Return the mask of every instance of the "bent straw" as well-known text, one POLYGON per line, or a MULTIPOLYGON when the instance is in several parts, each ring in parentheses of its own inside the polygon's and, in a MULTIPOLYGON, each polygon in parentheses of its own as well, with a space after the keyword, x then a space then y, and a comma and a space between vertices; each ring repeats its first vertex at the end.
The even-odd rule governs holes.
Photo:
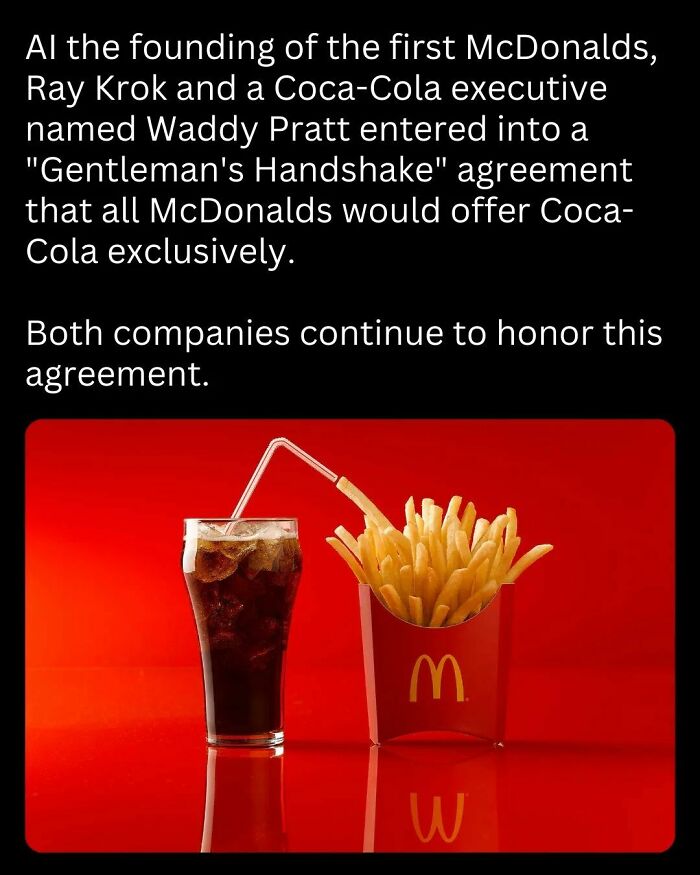
POLYGON ((239 518, 243 512, 262 475, 278 447, 283 447, 304 461, 321 474, 335 483, 339 476, 299 447, 284 437, 279 437, 272 440, 263 454, 241 497, 232 514, 232 520, 239 518))

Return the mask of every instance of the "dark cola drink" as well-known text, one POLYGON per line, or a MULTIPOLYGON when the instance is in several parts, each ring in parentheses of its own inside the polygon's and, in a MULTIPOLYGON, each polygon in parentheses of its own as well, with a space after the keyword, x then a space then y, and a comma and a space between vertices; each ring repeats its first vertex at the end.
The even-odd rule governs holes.
POLYGON ((283 690, 285 659, 292 610, 301 572, 301 555, 295 519, 274 520, 187 520, 183 566, 199 634, 206 700, 207 739, 210 744, 235 745, 273 745, 283 741, 283 690))

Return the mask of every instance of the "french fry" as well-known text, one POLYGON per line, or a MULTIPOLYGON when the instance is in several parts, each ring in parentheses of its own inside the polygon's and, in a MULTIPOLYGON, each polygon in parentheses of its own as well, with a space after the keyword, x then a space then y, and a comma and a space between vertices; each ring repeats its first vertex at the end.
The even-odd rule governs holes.
POLYGON ((534 547, 522 556, 510 570, 502 582, 509 584, 514 583, 521 574, 529 567, 540 558, 545 555, 553 549, 553 545, 549 544, 542 544, 534 547))
POLYGON ((413 580, 414 574, 412 564, 403 565, 399 570, 399 586, 398 590, 403 602, 410 606, 410 598, 412 597, 413 589, 413 580))
POLYGON ((366 585, 368 582, 367 577, 362 567, 355 556, 348 548, 345 544, 338 539, 329 537, 326 541, 345 561, 351 569, 359 582, 366 585))
POLYGON ((384 531, 384 537, 395 546, 397 554, 402 564, 412 564, 412 550, 410 541, 401 532, 391 527, 384 531))
POLYGON ((461 562, 463 567, 467 567, 471 558, 471 552, 469 546, 469 537, 466 532, 460 528, 455 535, 455 543, 459 552, 461 562))
POLYGON ((421 513, 416 512, 415 500, 411 496, 404 506, 406 523, 402 531, 395 528, 367 496, 345 478, 340 478, 337 487, 363 511, 366 530, 356 538, 342 526, 335 528, 335 537, 325 539, 346 562, 360 583, 370 585, 390 610, 403 619, 415 624, 437 626, 462 622, 482 610, 503 583, 511 584, 531 565, 553 548, 548 544, 537 545, 515 561, 521 541, 516 510, 512 506, 492 520, 477 518, 475 504, 468 502, 460 518, 461 496, 452 496, 445 511, 430 498, 421 499, 421 513))
POLYGON ((490 524, 488 520, 484 518, 480 518, 476 520, 474 527, 471 548, 472 554, 477 546, 489 530, 490 524))
POLYGON ((500 541, 503 532, 508 522, 508 517, 504 513, 495 518, 489 527, 488 538, 497 542, 500 541))
POLYGON ((500 538, 497 543, 496 551, 489 563, 489 568, 490 576, 495 578, 497 570, 501 562, 503 554, 503 542, 500 538))
POLYGON ((474 572, 478 569, 481 564, 492 558, 496 550, 496 544, 492 541, 485 541, 476 551, 472 553, 471 559, 466 570, 474 572))
POLYGON ((446 604, 451 610, 457 607, 459 603, 459 597, 460 591, 469 573, 467 569, 459 569, 454 572, 443 586, 438 595, 436 600, 436 604, 446 604))
POLYGON ((446 577, 446 558, 444 554, 443 546, 438 534, 431 532, 429 536, 430 560, 433 567, 441 583, 445 581, 446 577))
POLYGON ((394 540, 388 536, 389 528, 386 531, 381 533, 382 541, 384 550, 396 563, 398 568, 405 563, 405 558, 394 540))
POLYGON ((476 593, 486 584, 489 574, 489 561, 484 561, 475 572, 472 592, 476 593))
POLYGON ((481 604, 479 610, 483 610, 500 589, 500 584, 491 578, 480 591, 481 597, 481 604))
POLYGON ((469 541, 471 539, 472 533, 476 518, 476 510, 473 502, 469 501, 463 513, 460 526, 461 530, 465 532, 469 541))
POLYGON ((367 533, 359 534, 358 540, 358 544, 362 566, 367 578, 368 582, 376 592, 382 584, 381 575, 380 575, 373 546, 371 542, 370 537, 367 533))
MULTIPOLYGON (((427 550, 423 544, 419 543, 416 549, 416 560, 414 568, 414 577, 421 580, 421 583, 425 581, 429 564, 429 555, 427 550)), ((415 594, 420 595, 417 591, 415 594)))
POLYGON ((450 611, 449 606, 442 604, 438 604, 435 608, 432 615, 430 623, 430 627, 438 627, 442 626, 450 611))
POLYGON ((415 518, 415 524, 418 531, 419 537, 423 536, 425 530, 425 526, 424 521, 422 517, 419 513, 416 513, 415 518))
POLYGON ((498 584, 493 580, 488 583, 480 590, 468 598, 451 613, 448 619, 448 625, 453 625, 464 621, 473 613, 478 612, 481 608, 482 604, 489 600, 498 590, 498 584))
POLYGON ((391 611, 405 621, 409 621, 409 616, 407 608, 405 607, 394 586, 389 583, 380 587, 380 591, 387 605, 391 611))
POLYGON ((479 593, 470 596, 453 611, 450 614, 447 620, 447 625, 454 625, 464 621, 473 613, 479 610, 481 603, 481 597, 479 593))
POLYGON ((440 589, 440 582, 433 567, 428 567, 426 576, 426 580, 423 589, 423 599, 424 609, 426 617, 431 616, 437 595, 440 589))
POLYGON ((446 511, 446 516, 454 517, 458 517, 459 513, 459 509, 462 501, 462 497, 456 495, 451 498, 446 511))
POLYGON ((411 546, 412 558, 412 563, 415 563, 417 546, 420 541, 420 537, 415 523, 411 524, 407 524, 404 528, 404 536, 408 538, 411 546))
POLYGON ((456 518, 448 529, 445 536, 446 546, 447 570, 448 576, 462 566, 462 559, 456 541, 456 535, 459 530, 456 518))
POLYGON ((382 530, 392 525, 389 519, 383 515, 370 499, 349 481, 344 476, 339 478, 336 484, 337 488, 352 501, 377 524, 378 527, 382 530))
POLYGON ((421 598, 424 604, 424 609, 427 613, 427 608, 425 605, 425 593, 427 581, 427 575, 429 564, 429 556, 424 546, 419 542, 416 552, 416 558, 413 571, 413 580, 412 595, 421 598))
POLYGON ((439 539, 441 536, 443 510, 440 506, 433 504, 430 508, 428 529, 431 534, 435 534, 439 539))
POLYGON ((380 570, 383 585, 389 585, 398 591, 399 583, 399 572, 392 557, 388 555, 381 561, 380 570))
POLYGON ((470 594, 475 593, 484 577, 488 573, 489 563, 497 548, 493 541, 485 541, 481 545, 472 555, 471 561, 467 567, 467 575, 460 594, 462 598, 466 598, 470 594))
POLYGON ((506 531, 506 547, 517 535, 517 514, 516 509, 512 507, 508 507, 506 513, 508 520, 506 531))
POLYGON ((463 579, 458 596, 457 603, 459 604, 475 592, 474 586, 476 575, 476 570, 466 570, 466 573, 463 579))
POLYGON ((376 525, 373 524, 365 531, 369 533, 373 543, 376 556, 379 565, 390 553, 389 549, 384 540, 383 534, 376 525))
POLYGON ((353 554, 359 559, 359 547, 357 541, 348 530, 342 526, 338 526, 335 530, 334 534, 338 537, 353 554))
POLYGON ((424 625, 423 603, 421 598, 416 596, 409 596, 408 603, 409 601, 409 614, 411 621, 415 624, 420 626, 424 625))
POLYGON ((379 567, 383 555, 379 555, 381 551, 376 535, 377 530, 373 523, 369 520, 369 524, 364 531, 365 536, 376 566, 379 567))
POLYGON ((506 543, 501 561, 496 573, 496 578, 500 580, 506 575, 510 568, 514 557, 521 542, 521 538, 516 536, 510 541, 506 543))
POLYGON ((414 501, 413 496, 410 496, 405 505, 405 517, 407 525, 415 525, 415 505, 414 501))

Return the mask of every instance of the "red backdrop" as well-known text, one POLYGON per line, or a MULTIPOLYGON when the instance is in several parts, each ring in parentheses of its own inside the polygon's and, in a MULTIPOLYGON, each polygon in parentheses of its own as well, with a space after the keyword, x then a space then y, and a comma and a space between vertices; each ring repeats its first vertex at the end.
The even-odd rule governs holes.
MULTIPOLYGON (((475 501, 479 514, 492 518, 510 504, 517 507, 524 549, 541 542, 553 542, 556 550, 525 574, 517 589, 513 662, 560 666, 669 665, 673 658, 673 435, 669 426, 659 421, 44 421, 33 424, 27 434, 27 661, 30 666, 190 665, 198 659, 196 638, 179 565, 183 516, 228 516, 268 440, 282 433, 361 486, 394 521, 401 522, 407 495, 430 496, 444 505, 455 492, 475 501)), ((354 533, 362 528, 362 514, 329 483, 288 453, 279 450, 246 511, 253 516, 299 516, 305 567, 294 619, 292 650, 295 664, 311 667, 341 665, 361 669, 357 593, 350 573, 323 540, 341 522, 354 533)))
MULTIPOLYGON (((60 765, 50 728, 88 726, 101 710, 113 723, 128 713, 145 725, 153 712, 189 716, 200 733, 202 694, 198 675, 188 674, 175 695, 157 684, 141 691, 133 679, 143 667, 197 667, 199 656, 194 624, 180 568, 183 516, 228 516, 269 439, 283 434, 366 491, 390 518, 400 522, 407 494, 432 497, 444 506, 454 492, 474 501, 479 514, 491 518, 510 505, 517 507, 524 549, 545 541, 556 548, 516 583, 508 738, 535 741, 671 744, 673 739, 674 579, 674 435, 662 421, 267 420, 243 421, 38 421, 27 430, 27 541, 26 636, 28 729, 37 729, 29 752, 28 781, 55 783, 60 765), (113 682, 100 682, 86 701, 83 669, 114 667, 113 682)), ((285 451, 278 451, 246 512, 253 516, 298 516, 305 568, 293 620, 288 667, 287 728, 288 738, 367 740, 357 588, 348 569, 323 540, 340 523, 355 533, 362 527, 362 514, 328 482, 285 451)), ((65 798, 33 816, 39 844, 50 845, 65 798)))

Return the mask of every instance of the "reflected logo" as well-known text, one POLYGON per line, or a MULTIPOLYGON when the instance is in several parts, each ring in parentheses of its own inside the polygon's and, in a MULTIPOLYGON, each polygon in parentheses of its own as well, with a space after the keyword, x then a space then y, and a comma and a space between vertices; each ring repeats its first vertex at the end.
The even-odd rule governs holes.
POLYGON ((434 701, 441 698, 443 670, 448 661, 452 667, 455 680, 456 694, 456 701, 461 702, 465 701, 463 681, 461 671, 456 659, 452 654, 445 654, 436 666, 432 658, 426 654, 422 654, 415 662, 411 677, 409 695, 409 702, 417 702, 418 695, 418 683, 421 666, 425 663, 428 667, 432 683, 432 694, 434 701))
POLYGON ((433 796, 432 812, 430 828, 427 834, 423 833, 420 822, 418 807, 418 793, 410 793, 410 801, 411 817, 414 830, 419 840, 423 843, 429 843, 437 832, 445 843, 453 843, 458 835, 462 824, 464 805, 464 793, 457 793, 456 811, 452 832, 448 835, 445 830, 442 813, 442 801, 440 796, 433 796))

